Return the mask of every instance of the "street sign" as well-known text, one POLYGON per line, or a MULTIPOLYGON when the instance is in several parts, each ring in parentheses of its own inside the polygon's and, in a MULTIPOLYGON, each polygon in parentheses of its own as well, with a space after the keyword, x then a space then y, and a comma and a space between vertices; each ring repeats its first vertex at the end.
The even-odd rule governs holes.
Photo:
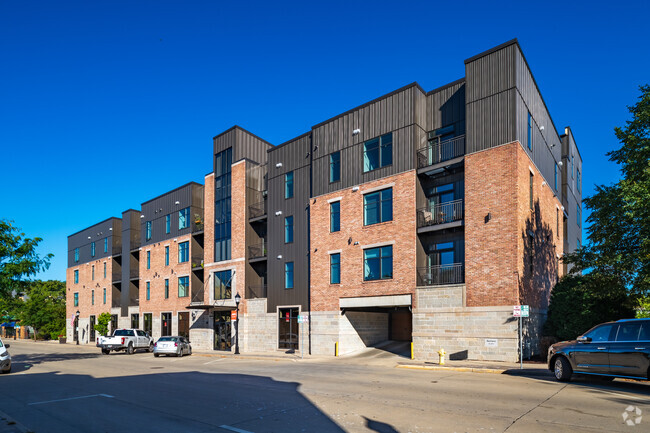
POLYGON ((237 319, 237 311, 235 310, 231 310, 231 321, 236 321, 237 319))
POLYGON ((522 305, 521 308, 521 317, 529 317, 529 306, 527 305, 522 305))
POLYGON ((310 316, 302 314, 304 315, 298 315, 298 323, 308 323, 309 321, 309 317, 310 316))
POLYGON ((290 312, 286 312, 285 317, 285 322, 289 322, 290 320, 290 312))
POLYGON ((513 307, 513 316, 516 317, 529 317, 529 306, 527 305, 516 305, 514 306, 513 307))

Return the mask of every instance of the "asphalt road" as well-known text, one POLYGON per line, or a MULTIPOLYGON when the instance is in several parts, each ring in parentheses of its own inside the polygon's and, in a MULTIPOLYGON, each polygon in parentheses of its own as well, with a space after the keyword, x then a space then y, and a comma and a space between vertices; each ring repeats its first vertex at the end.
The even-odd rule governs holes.
POLYGON ((34 432, 148 432, 159 431, 182 432, 442 432, 650 432, 650 385, 624 381, 604 382, 580 379, 564 385, 540 376, 530 377, 396 368, 392 355, 364 356, 342 359, 273 360, 269 359, 233 359, 201 354, 178 358, 155 358, 149 353, 101 355, 97 348, 57 344, 10 341, 14 368, 10 375, 0 375, 0 409, 34 432), (630 406, 641 409, 643 415, 631 414, 628 418, 640 422, 630 427, 624 422, 623 413, 630 406))

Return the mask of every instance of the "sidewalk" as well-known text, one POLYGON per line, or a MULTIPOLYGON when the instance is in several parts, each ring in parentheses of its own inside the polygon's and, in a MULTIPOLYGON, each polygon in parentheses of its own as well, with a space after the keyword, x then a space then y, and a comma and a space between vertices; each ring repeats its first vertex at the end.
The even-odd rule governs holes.
POLYGON ((495 361, 475 361, 471 360, 453 361, 446 361, 444 365, 440 365, 436 362, 425 362, 414 360, 403 360, 398 362, 397 368, 433 370, 440 370, 481 373, 504 374, 519 376, 527 376, 552 377, 552 372, 548 370, 546 363, 536 362, 524 362, 522 370, 520 363, 511 363, 495 361))

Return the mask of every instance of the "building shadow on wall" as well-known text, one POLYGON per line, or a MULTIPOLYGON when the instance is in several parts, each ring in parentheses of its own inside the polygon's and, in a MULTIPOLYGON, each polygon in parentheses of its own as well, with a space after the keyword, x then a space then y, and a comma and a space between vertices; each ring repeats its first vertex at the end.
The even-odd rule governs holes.
POLYGON ((532 312, 538 310, 546 311, 549 304, 551 290, 558 280, 559 259, 556 254, 556 247, 559 240, 558 235, 559 221, 555 221, 552 225, 543 220, 539 200, 536 200, 529 218, 526 219, 525 227, 521 234, 521 238, 523 242, 523 271, 518 277, 520 305, 529 305, 531 309, 531 317, 523 319, 523 326, 524 340, 528 346, 524 345, 524 359, 533 355, 542 355, 541 338, 542 325, 546 318, 532 312))

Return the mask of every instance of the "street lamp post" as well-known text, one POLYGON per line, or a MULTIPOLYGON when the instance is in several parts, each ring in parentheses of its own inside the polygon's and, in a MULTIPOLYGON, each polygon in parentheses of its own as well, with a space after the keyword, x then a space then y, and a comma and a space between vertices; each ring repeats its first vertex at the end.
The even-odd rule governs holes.
POLYGON ((237 293, 235 296, 236 310, 236 320, 235 327, 236 337, 236 341, 235 354, 239 354, 239 332, 238 327, 239 329, 239 311, 238 313, 239 304, 241 300, 241 296, 237 293))
POLYGON ((76 341, 76 345, 79 345, 79 322, 80 312, 78 309, 76 312, 75 325, 75 329, 76 341))

